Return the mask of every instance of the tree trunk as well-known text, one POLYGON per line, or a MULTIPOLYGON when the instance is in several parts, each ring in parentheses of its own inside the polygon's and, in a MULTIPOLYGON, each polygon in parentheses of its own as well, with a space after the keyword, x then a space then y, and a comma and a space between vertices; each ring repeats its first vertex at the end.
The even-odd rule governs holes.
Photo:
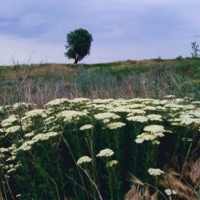
POLYGON ((75 59, 74 64, 77 64, 79 60, 79 55, 77 55, 77 57, 75 59))

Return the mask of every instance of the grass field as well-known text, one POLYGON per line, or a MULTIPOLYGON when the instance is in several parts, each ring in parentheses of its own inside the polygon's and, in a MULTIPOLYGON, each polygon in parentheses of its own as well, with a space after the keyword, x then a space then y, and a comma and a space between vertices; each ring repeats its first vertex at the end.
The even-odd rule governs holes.
POLYGON ((32 199, 37 200, 88 200, 92 199, 101 200, 140 200, 144 199, 161 200, 165 199, 170 200, 200 200, 200 124, 200 75, 199 71, 200 63, 198 58, 178 58, 171 60, 155 59, 139 61, 131 60, 88 65, 84 64, 73 65, 65 64, 52 64, 0 66, 0 167, 1 171, 0 182, 0 199, 5 200, 21 199, 26 200, 32 199))

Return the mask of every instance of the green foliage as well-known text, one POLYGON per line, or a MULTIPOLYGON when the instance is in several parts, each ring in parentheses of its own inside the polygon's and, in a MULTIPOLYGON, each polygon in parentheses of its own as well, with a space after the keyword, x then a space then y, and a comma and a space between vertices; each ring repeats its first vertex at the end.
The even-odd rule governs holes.
POLYGON ((190 43, 192 44, 192 48, 193 52, 190 54, 192 54, 192 58, 198 59, 199 58, 199 54, 198 53, 200 50, 199 49, 199 45, 196 44, 196 42, 192 42, 194 43, 190 43))
POLYGON ((33 109, 37 105, 27 104, 22 102, 15 104, 11 107, 2 106, 0 111, 2 120, 0 126, 1 180, 1 190, 4 198, 11 199, 20 194, 22 200, 37 199, 35 200, 56 199, 64 199, 69 196, 76 200, 89 199, 101 199, 121 200, 129 189, 130 183, 126 181, 127 175, 130 172, 135 175, 143 181, 148 182, 154 187, 158 186, 153 176, 148 173, 149 168, 159 168, 163 170, 165 166, 174 155, 180 155, 181 162, 185 162, 187 155, 194 151, 197 147, 199 139, 199 114, 200 106, 199 102, 191 102, 186 99, 176 98, 172 95, 166 96, 164 100, 135 98, 127 100, 119 99, 96 99, 92 100, 85 98, 78 98, 71 100, 63 98, 53 100, 46 104, 44 109, 37 109, 29 110, 31 105, 33 109))
POLYGON ((75 62, 73 63, 78 63, 78 61, 82 60, 85 56, 90 54, 91 43, 93 40, 92 35, 86 30, 79 28, 81 29, 76 29, 76 30, 67 34, 67 45, 65 45, 66 49, 68 49, 66 53, 65 52, 65 56, 69 58, 70 59, 75 59, 75 62))

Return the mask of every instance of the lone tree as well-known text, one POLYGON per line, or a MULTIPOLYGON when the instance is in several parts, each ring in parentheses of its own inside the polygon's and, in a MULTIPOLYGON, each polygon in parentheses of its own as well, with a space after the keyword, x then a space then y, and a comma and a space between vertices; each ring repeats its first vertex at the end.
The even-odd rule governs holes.
POLYGON ((81 28, 80 29, 76 29, 76 30, 71 32, 68 34, 67 35, 67 43, 69 44, 65 45, 67 51, 64 55, 70 59, 75 59, 74 62, 75 65, 76 63, 77 65, 78 61, 82 60, 85 56, 90 54, 90 51, 91 43, 93 40, 92 36, 88 31, 81 28))

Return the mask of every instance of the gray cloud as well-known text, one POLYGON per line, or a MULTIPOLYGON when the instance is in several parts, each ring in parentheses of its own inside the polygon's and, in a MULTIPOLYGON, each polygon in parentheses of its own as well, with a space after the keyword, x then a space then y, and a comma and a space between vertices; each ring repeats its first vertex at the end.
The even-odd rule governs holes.
POLYGON ((54 0, 43 1, 35 0, 20 0, 12 2, 6 1, 0 8, 0 42, 6 47, 0 50, 0 56, 6 53, 0 61, 0 63, 9 63, 9 55, 16 51, 20 61, 25 63, 24 55, 35 50, 35 61, 48 56, 50 62, 71 62, 64 57, 66 38, 67 33, 78 28, 85 28, 92 34, 94 39, 91 50, 91 55, 83 60, 83 62, 104 62, 127 59, 144 59, 161 56, 168 58, 179 56, 190 56, 191 48, 191 42, 199 39, 192 36, 195 35, 200 35, 200 29, 199 25, 200 19, 200 14, 198 10, 200 3, 198 0, 191 2, 184 0, 171 1, 165 0, 145 0, 141 1, 137 0, 133 1, 127 0, 95 0, 88 0, 76 2, 69 0, 62 0, 58 1, 54 0))

